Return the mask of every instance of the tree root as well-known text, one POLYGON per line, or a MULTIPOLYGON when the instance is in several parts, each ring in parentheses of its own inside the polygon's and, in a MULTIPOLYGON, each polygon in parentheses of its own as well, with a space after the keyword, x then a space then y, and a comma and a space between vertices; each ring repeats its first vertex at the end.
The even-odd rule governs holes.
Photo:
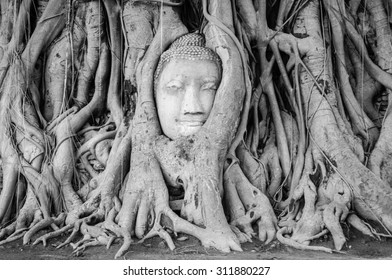
POLYGON ((268 180, 267 176, 266 167, 263 162, 261 162, 254 158, 250 152, 246 149, 243 143, 238 146, 236 153, 239 160, 240 166, 249 182, 254 186, 265 194, 266 194, 267 184, 267 180, 268 180))
POLYGON ((168 246, 170 250, 174 250, 175 248, 174 242, 173 241, 169 234, 161 224, 162 214, 164 213, 160 213, 159 216, 156 217, 154 225, 150 231, 139 241, 140 243, 144 242, 144 240, 151 238, 155 236, 159 236, 165 241, 168 246))
MULTIPOLYGON (((230 225, 231 230, 232 230, 238 239, 240 243, 244 243, 248 242, 253 243, 252 238, 254 234, 247 234, 245 229, 242 229, 242 231, 235 225, 230 225)), ((242 223, 240 224, 246 224, 244 223, 246 222, 242 223)), ((238 222, 237 224, 239 224, 238 222)))
POLYGON ((349 1, 354 18, 367 7, 373 18, 382 17, 361 28, 376 28, 377 38, 363 30, 363 38, 357 30, 355 21, 339 1, 281 1, 278 13, 266 14, 274 8, 269 1, 203 0, 159 5, 153 1, 82 1, 50 0, 41 19, 40 11, 31 14, 33 32, 23 26, 30 17, 31 0, 0 2, 2 15, 0 27, 0 94, 0 132, 2 179, 0 202, 0 245, 20 239, 27 245, 42 229, 50 228, 54 231, 41 236, 32 243, 46 246, 51 238, 67 233, 67 239, 57 247, 72 246, 75 256, 92 246, 111 245, 118 237, 124 240, 115 257, 122 257, 133 244, 158 235, 172 251, 176 247, 172 236, 182 232, 198 238, 204 247, 211 247, 224 252, 241 251, 241 242, 251 242, 255 235, 268 245, 275 237, 284 244, 299 249, 332 253, 342 250, 346 241, 341 224, 346 222, 371 238, 391 237, 392 225, 392 145, 392 97, 383 122, 372 101, 384 85, 391 93, 390 44, 388 16, 381 0, 370 1, 359 7, 362 1, 349 1), (205 34, 207 45, 220 56, 222 64, 222 77, 209 118, 196 134, 172 140, 162 135, 154 98, 154 72, 161 54, 174 40, 188 31, 187 26, 205 34), (192 17, 205 15, 203 24, 189 22, 180 15, 177 3, 193 9, 192 17), (310 245, 311 241, 331 232, 336 250, 310 245), (171 207, 168 188, 183 189, 184 199, 176 203, 176 213, 171 207), (386 233, 378 233, 360 218, 371 219, 383 225, 386 233), (381 135, 372 151, 378 133, 366 113, 381 126, 381 135), (278 223, 271 203, 282 211, 278 223), (380 67, 375 65, 373 55, 379 57, 380 67), (267 27, 276 22, 274 31, 267 27), (252 97, 250 85, 256 86, 252 97), (331 50, 336 50, 334 62, 331 50), (126 37, 123 43, 122 30, 126 37))
POLYGON ((392 131, 388 128, 388 124, 390 123, 392 118, 392 114, 389 114, 389 116, 386 116, 386 127, 383 127, 381 136, 378 141, 369 158, 368 166, 370 170, 374 173, 390 186, 392 186, 392 146, 389 140, 389 135, 392 135, 392 131))
POLYGON ((352 226, 363 234, 371 237, 372 238, 380 240, 378 239, 380 239, 377 235, 373 234, 372 230, 370 229, 368 225, 364 222, 355 214, 349 214, 347 218, 347 222, 352 226))
POLYGON ((114 241, 116 237, 114 236, 110 237, 109 239, 106 237, 99 236, 94 239, 89 239, 85 237, 80 241, 75 244, 74 243, 70 243, 73 249, 73 255, 77 255, 81 252, 85 250, 86 248, 95 246, 106 245, 106 248, 109 249, 111 245, 114 241))
POLYGON ((77 253, 82 251, 89 247, 93 246, 104 245, 108 248, 112 244, 116 237, 107 230, 98 225, 95 226, 89 225, 84 221, 80 224, 80 232, 83 236, 82 240, 75 243, 69 242, 73 249, 73 254, 77 254, 77 253))
MULTIPOLYGON (((241 251, 239 243, 235 235, 228 226, 216 226, 211 229, 209 225, 204 229, 192 224, 189 222, 180 218, 170 209, 169 204, 168 190, 163 182, 162 175, 158 172, 147 172, 152 175, 147 176, 143 173, 138 172, 132 173, 123 199, 124 203, 119 214, 119 225, 139 238, 149 238, 153 236, 158 235, 164 239, 168 244, 169 248, 174 249, 174 244, 170 236, 164 229, 168 228, 173 232, 181 232, 192 235, 198 238, 205 247, 213 247, 221 251, 228 252, 231 250, 241 251), (152 181, 145 182, 147 177, 152 181), (143 234, 148 231, 146 235, 143 234)), ((126 244, 124 243, 121 249, 116 255, 116 257, 122 256, 128 248, 129 242, 126 244)), ((141 157, 133 157, 133 166, 139 166, 134 161, 141 157)), ((150 165, 155 160, 150 160, 150 165)), ((224 222, 218 220, 219 224, 224 222)))
POLYGON ((0 241, 0 246, 10 243, 19 239, 23 237, 25 234, 27 230, 28 229, 20 229, 6 239, 2 241, 0 241))
MULTIPOLYGON (((329 230, 332 235, 334 242, 335 247, 337 251, 340 251, 345 243, 346 243, 346 239, 343 233, 343 231, 339 223, 340 223, 340 219, 344 220, 344 218, 341 218, 340 215, 339 211, 341 211, 342 206, 334 204, 335 203, 331 203, 324 209, 323 214, 323 220, 327 229, 329 230)), ((347 213, 348 213, 348 209, 346 208, 347 213)))
POLYGON ((283 244, 292 247, 296 249, 303 250, 319 251, 329 253, 338 252, 334 250, 332 250, 332 249, 320 246, 310 246, 299 243, 291 238, 287 238, 283 236, 291 233, 286 226, 278 230, 276 235, 278 240, 283 244))
POLYGON ((67 225, 58 230, 51 232, 48 233, 38 238, 33 242, 33 247, 41 242, 45 248, 47 246, 47 242, 49 239, 57 237, 65 233, 73 228, 73 226, 74 225, 71 224, 67 225))
POLYGON ((109 132, 105 132, 99 133, 95 136, 89 140, 84 143, 79 149, 76 155, 76 159, 77 159, 83 155, 83 154, 88 152, 89 150, 93 156, 96 156, 96 152, 95 152, 97 144, 102 141, 108 139, 112 139, 115 137, 116 133, 116 131, 107 131, 109 132))
POLYGON ((58 226, 62 224, 65 220, 66 215, 65 213, 61 213, 57 218, 51 218, 43 219, 32 227, 27 231, 23 238, 23 243, 24 245, 29 244, 31 240, 34 234, 35 234, 41 230, 49 226, 51 226, 58 230, 58 226))
MULTIPOLYGON (((227 210, 232 230, 236 234, 240 241, 246 242, 247 239, 251 239, 254 234, 255 234, 251 225, 250 221, 245 219, 245 209, 241 201, 236 188, 236 177, 232 176, 228 176, 225 171, 224 176, 224 189, 225 193, 224 197, 225 201, 225 205, 227 210)), ((228 167, 227 166, 226 171, 227 171, 228 167)))
MULTIPOLYGON (((240 202, 244 205, 246 212, 245 214, 239 217, 233 217, 231 224, 236 226, 240 229, 242 229, 247 236, 253 236, 252 223, 257 221, 258 227, 258 235, 259 239, 267 244, 271 242, 275 237, 277 225, 277 219, 267 197, 258 189, 250 183, 242 172, 238 163, 233 163, 225 172, 224 176, 225 178, 225 188, 232 188, 231 184, 234 184, 240 202)), ((229 209, 234 208, 238 208, 238 206, 228 204, 229 209)), ((225 195, 235 195, 231 190, 225 195)))
MULTIPOLYGON (((236 185, 238 194, 241 200, 244 204, 247 211, 246 216, 250 222, 257 221, 258 229, 258 235, 259 239, 267 244, 273 240, 275 236, 277 225, 277 220, 274 213, 272 208, 266 196, 250 184, 246 184, 246 180, 245 182, 236 185)), ((244 176, 239 176, 241 178, 245 180, 244 176)))
POLYGON ((7 226, 1 229, 0 232, 0 239, 1 241, 4 237, 9 236, 15 232, 16 228, 16 221, 13 222, 7 226))

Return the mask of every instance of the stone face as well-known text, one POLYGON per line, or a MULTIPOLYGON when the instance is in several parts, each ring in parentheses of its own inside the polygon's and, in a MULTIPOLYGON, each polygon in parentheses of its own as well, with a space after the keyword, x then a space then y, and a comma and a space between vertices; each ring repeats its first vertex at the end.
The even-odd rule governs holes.
POLYGON ((200 129, 207 119, 213 106, 216 91, 219 85, 221 77, 220 71, 214 61, 204 60, 173 59, 165 65, 158 79, 155 98, 156 102, 158 115, 162 130, 165 135, 171 139, 176 139, 183 136, 188 136, 194 134, 200 129))

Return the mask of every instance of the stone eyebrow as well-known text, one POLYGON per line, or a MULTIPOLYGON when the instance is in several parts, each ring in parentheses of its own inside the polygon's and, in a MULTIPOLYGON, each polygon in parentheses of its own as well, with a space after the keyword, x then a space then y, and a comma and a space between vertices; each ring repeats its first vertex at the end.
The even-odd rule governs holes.
POLYGON ((202 80, 204 83, 210 83, 208 82, 215 83, 219 81, 218 77, 213 76, 211 77, 207 77, 202 80))

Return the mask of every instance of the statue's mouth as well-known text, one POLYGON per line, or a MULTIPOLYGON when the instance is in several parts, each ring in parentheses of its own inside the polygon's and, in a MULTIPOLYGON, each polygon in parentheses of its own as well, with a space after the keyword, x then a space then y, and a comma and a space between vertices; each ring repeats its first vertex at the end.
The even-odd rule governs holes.
POLYGON ((184 116, 180 118, 176 119, 176 120, 180 125, 190 127, 197 127, 201 126, 205 123, 206 119, 201 115, 197 115, 193 116, 184 116))
POLYGON ((196 127, 201 126, 203 125, 205 121, 187 120, 181 120, 178 122, 182 125, 192 127, 196 127))

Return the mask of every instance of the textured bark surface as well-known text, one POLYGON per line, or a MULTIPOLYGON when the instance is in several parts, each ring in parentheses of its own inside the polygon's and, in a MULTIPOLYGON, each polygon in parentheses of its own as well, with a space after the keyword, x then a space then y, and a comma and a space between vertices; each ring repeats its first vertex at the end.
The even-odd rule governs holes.
POLYGON ((2 175, 0 189, 0 245, 22 238, 24 243, 45 244, 66 232, 67 238, 56 247, 72 246, 75 256, 90 246, 104 245, 108 247, 119 238, 122 242, 115 257, 123 256, 133 243, 159 235, 172 251, 177 244, 172 240, 180 233, 194 236, 205 246, 225 252, 242 250, 241 245, 255 238, 267 244, 276 238, 284 244, 302 249, 331 252, 345 249, 346 237, 341 224, 346 223, 373 238, 391 237, 392 226, 391 115, 389 94, 391 90, 391 22, 386 1, 290 1, 242 1, 220 0, 184 1, 106 1, 24 0, 1 2, 0 40, 0 151, 2 175), (208 119, 196 134, 171 140, 162 133, 154 99, 154 74, 161 54, 180 36, 195 31, 204 34, 208 45, 222 60, 222 77, 208 119), (313 240, 330 233, 335 248, 312 246, 313 240))

